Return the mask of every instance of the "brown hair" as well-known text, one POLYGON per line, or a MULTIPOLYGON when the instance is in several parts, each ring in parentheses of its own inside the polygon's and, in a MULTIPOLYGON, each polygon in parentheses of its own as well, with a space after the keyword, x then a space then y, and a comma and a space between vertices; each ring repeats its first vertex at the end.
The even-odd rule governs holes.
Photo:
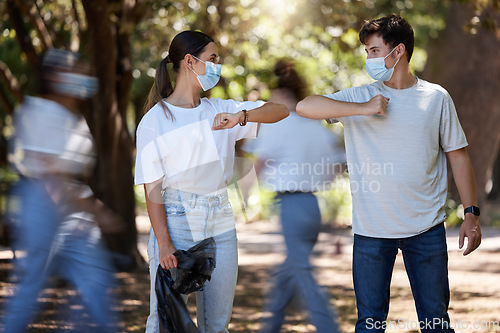
POLYGON ((278 84, 277 88, 285 88, 289 89, 298 100, 304 99, 307 95, 307 89, 305 81, 297 72, 294 67, 295 65, 291 60, 287 59, 280 59, 276 64, 274 70, 275 75, 278 77, 278 84))
POLYGON ((214 41, 210 36, 198 31, 183 31, 174 37, 170 45, 167 57, 161 60, 156 70, 155 81, 150 91, 146 102, 144 106, 144 113, 146 112, 159 102, 167 118, 172 118, 172 114, 164 102, 163 104, 163 99, 167 97, 173 93, 173 88, 167 66, 168 63, 173 63, 173 72, 178 72, 180 68, 180 65, 186 54, 190 54, 197 57, 203 52, 207 44, 214 41))
POLYGON ((381 18, 365 21, 364 25, 359 33, 360 42, 366 45, 367 40, 374 34, 381 36, 385 44, 387 44, 392 48, 403 42, 406 49, 408 62, 410 61, 414 47, 414 31, 410 24, 404 19, 398 15, 392 14, 381 18))

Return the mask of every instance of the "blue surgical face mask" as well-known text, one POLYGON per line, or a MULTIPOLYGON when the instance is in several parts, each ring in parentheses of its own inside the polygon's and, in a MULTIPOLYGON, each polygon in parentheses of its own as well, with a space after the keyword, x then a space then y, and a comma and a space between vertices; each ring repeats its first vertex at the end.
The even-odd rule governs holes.
POLYGON ((98 80, 94 77, 80 74, 72 73, 58 73, 58 81, 52 83, 52 86, 57 93, 62 95, 74 97, 81 99, 88 99, 95 95, 97 91, 98 85, 98 80))
POLYGON ((374 80, 381 81, 386 81, 390 80, 393 74, 394 69, 399 61, 399 58, 393 67, 388 69, 385 65, 385 59, 395 50, 396 46, 389 54, 384 57, 372 58, 371 59, 367 58, 366 61, 366 69, 368 73, 374 80))
POLYGON ((193 57, 202 62, 205 63, 205 74, 201 75, 197 74, 191 67, 191 69, 197 76, 197 78, 203 90, 206 91, 214 87, 218 82, 220 78, 221 68, 221 64, 216 64, 212 62, 202 60, 194 56, 193 57))

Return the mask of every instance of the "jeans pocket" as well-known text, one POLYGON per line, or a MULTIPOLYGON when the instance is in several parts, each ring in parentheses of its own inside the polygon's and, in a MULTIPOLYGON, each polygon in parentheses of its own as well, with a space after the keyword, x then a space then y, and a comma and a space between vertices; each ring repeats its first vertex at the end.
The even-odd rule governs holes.
POLYGON ((168 216, 182 216, 186 215, 186 210, 183 205, 179 204, 173 205, 168 205, 167 203, 166 208, 167 217, 168 216))

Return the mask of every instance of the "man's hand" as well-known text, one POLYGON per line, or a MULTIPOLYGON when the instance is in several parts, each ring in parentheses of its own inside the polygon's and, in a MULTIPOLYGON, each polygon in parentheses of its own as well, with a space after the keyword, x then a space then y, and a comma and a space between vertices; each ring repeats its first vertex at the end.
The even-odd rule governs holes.
POLYGON ((383 95, 379 94, 370 99, 370 101, 363 103, 363 114, 367 116, 376 115, 382 115, 386 113, 389 101, 389 98, 384 97, 383 95))
POLYGON ((235 126, 240 122, 240 113, 242 113, 243 112, 239 112, 235 114, 231 113, 220 113, 215 116, 214 121, 212 126, 212 130, 216 130, 233 128, 235 126))
POLYGON ((459 238, 459 248, 462 249, 464 245, 464 240, 466 236, 468 238, 468 242, 467 247, 463 254, 465 256, 472 252, 480 246, 482 236, 479 221, 479 217, 474 215, 470 213, 464 215, 464 220, 460 229, 459 238))

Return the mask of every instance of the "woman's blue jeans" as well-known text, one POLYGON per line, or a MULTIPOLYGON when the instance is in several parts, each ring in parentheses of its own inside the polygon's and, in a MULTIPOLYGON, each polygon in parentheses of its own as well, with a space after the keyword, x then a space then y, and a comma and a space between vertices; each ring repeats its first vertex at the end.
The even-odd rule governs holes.
POLYGON ((274 273, 271 288, 266 298, 265 313, 263 319, 263 327, 261 332, 271 333, 280 331, 285 316, 286 308, 296 295, 303 302, 310 316, 310 321, 316 328, 317 332, 326 332, 330 333, 339 332, 335 320, 335 314, 327 298, 318 285, 313 275, 313 268, 309 259, 319 234, 321 225, 321 217, 317 199, 313 193, 306 193, 298 192, 278 194, 277 198, 280 202, 282 229, 287 250, 287 257, 274 273))
MULTIPOLYGON (((211 276, 211 280, 206 282, 202 291, 196 292, 197 322, 199 332, 203 333, 208 332, 212 333, 227 332, 228 326, 232 312, 233 301, 236 287, 238 265, 237 258, 237 242, 234 217, 232 209, 228 200, 227 192, 223 192, 217 195, 200 195, 167 188, 163 196, 166 208, 168 229, 174 245, 178 250, 186 250, 195 245, 205 238, 213 237, 216 244, 216 267, 211 276)), ((150 314, 147 321, 146 332, 151 333, 159 332, 159 326, 157 308, 157 300, 155 290, 155 278, 159 260, 159 248, 153 229, 151 229, 148 247, 149 264, 151 283, 150 306, 150 314)), ((171 275, 175 278, 176 273, 174 268, 171 275)))
POLYGON ((353 262, 353 278, 357 304, 358 318, 356 325, 356 332, 384 332, 384 325, 389 311, 390 291, 390 285, 395 259, 399 249, 401 249, 407 274, 408 275, 422 333, 431 332, 455 332, 450 327, 450 320, 447 312, 450 298, 448 278, 448 258, 444 224, 442 223, 421 234, 408 238, 394 239, 376 238, 354 235, 353 262))

